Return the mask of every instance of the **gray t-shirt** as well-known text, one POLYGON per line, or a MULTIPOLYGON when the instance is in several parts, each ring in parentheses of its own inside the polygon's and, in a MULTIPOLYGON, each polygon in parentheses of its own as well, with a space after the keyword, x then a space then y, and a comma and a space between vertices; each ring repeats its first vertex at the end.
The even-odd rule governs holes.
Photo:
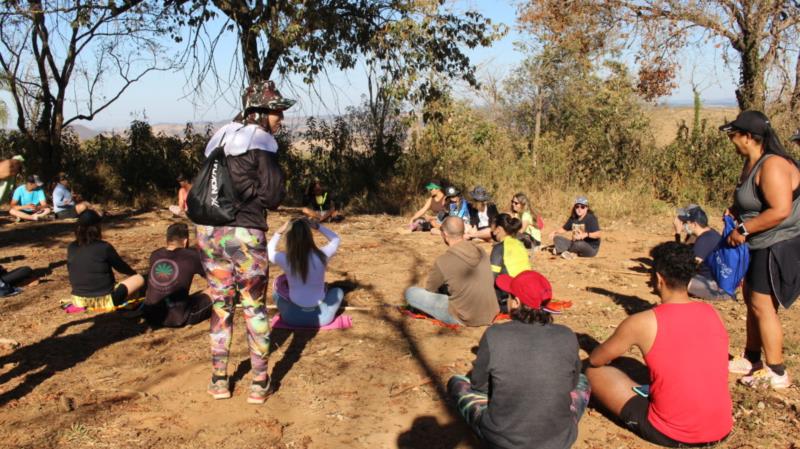
POLYGON ((577 337, 568 327, 556 324, 527 324, 514 320, 489 327, 481 339, 471 375, 472 388, 489 394, 489 404, 481 419, 481 433, 491 448, 511 448, 566 449, 572 446, 577 437, 577 423, 571 410, 571 391, 577 387, 580 365, 577 337))

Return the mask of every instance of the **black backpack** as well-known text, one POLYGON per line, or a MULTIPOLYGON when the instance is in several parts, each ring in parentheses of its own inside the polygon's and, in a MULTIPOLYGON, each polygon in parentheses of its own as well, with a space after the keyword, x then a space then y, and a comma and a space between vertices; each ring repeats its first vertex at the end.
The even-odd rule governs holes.
POLYGON ((212 151, 204 163, 200 171, 194 180, 187 198, 187 215, 194 223, 199 225, 220 226, 228 224, 234 220, 241 205, 230 176, 227 163, 227 159, 224 150, 224 145, 220 145, 212 151))

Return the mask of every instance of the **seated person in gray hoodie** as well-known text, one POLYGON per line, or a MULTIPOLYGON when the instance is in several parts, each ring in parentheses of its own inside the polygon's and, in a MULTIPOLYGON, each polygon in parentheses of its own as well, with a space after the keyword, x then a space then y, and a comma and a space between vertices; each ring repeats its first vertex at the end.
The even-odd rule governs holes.
POLYGON ((448 249, 445 253, 437 258, 429 274, 424 288, 414 286, 407 289, 405 293, 405 299, 410 306, 427 314, 445 323, 472 326, 490 325, 500 310, 494 292, 494 279, 490 266, 489 258, 485 251, 471 242, 464 239, 465 225, 460 217, 448 217, 443 222, 441 228, 441 236, 448 249))

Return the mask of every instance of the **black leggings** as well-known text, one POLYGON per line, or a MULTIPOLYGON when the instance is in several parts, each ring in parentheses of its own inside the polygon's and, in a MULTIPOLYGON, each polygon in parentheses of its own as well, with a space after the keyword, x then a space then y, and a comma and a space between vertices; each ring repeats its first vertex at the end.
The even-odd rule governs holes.
POLYGON ((32 276, 33 271, 30 267, 24 266, 26 267, 20 267, 10 271, 0 274, 0 280, 7 284, 14 286, 20 282, 32 276))

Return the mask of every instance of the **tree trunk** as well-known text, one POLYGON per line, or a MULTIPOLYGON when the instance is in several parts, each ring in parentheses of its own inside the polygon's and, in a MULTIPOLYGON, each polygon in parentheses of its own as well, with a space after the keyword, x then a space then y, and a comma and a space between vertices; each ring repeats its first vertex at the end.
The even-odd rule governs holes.
POLYGON ((791 96, 789 104, 791 117, 794 123, 798 126, 800 126, 800 53, 798 54, 796 65, 795 72, 794 88, 791 96))
POLYGON ((541 130, 541 125, 543 110, 543 102, 542 95, 540 94, 536 96, 535 105, 534 132, 533 140, 532 149, 532 164, 534 168, 537 166, 538 160, 538 155, 539 145, 541 130))
POLYGON ((759 40, 757 36, 753 33, 744 33, 742 40, 745 45, 739 50, 741 59, 740 66, 740 82, 739 87, 736 91, 736 95, 739 107, 742 111, 747 110, 752 110, 765 111, 765 72, 760 55, 759 40))

